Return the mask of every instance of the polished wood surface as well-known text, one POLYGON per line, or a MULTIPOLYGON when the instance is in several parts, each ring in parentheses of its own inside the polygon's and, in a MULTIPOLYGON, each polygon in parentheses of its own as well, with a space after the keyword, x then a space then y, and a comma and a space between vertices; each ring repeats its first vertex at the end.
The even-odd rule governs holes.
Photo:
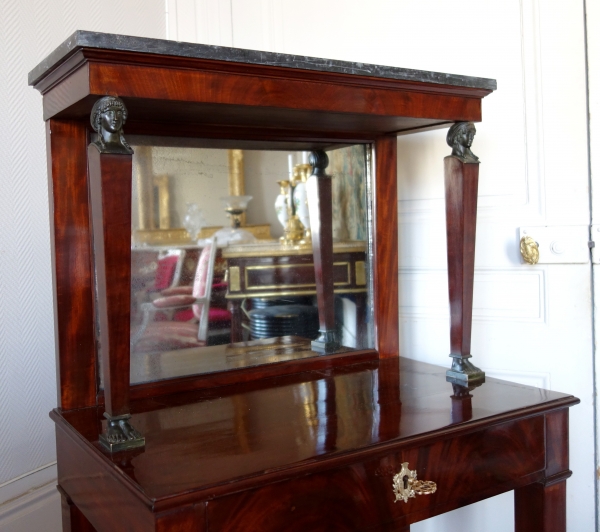
POLYGON ((79 532, 95 532, 94 528, 78 507, 74 505, 62 488, 58 487, 58 490, 61 495, 61 509, 63 528, 65 530, 71 530, 79 532))
POLYGON ((444 159, 445 188, 446 192, 446 216, 448 271, 450 307, 450 319, 451 355, 470 356, 474 273, 477 202, 479 164, 464 163, 455 157, 449 156, 444 159))
POLYGON ((132 155, 100 153, 95 145, 90 144, 88 151, 88 162, 95 264, 96 268, 97 299, 97 310, 106 412, 112 417, 129 413, 130 350, 131 251, 132 155))
POLYGON ((88 113, 94 100, 113 91, 123 99, 131 113, 140 116, 155 114, 158 121, 212 123, 314 130, 367 131, 382 133, 461 120, 481 121, 481 100, 490 90, 331 73, 232 63, 225 61, 206 60, 114 51, 85 50, 77 53, 35 85, 44 95, 44 119, 56 116, 80 119, 88 113), (51 83, 68 73, 70 83, 51 83), (271 108, 269 113, 257 112, 257 107, 271 108), (402 123, 406 118, 419 119, 407 125, 402 123), (154 100, 164 100, 158 108, 154 100), (223 110, 222 105, 233 106, 223 110))
POLYGON ((94 329, 94 300, 93 267, 91 257, 90 215, 88 202, 87 157, 88 133, 86 124, 79 121, 62 121, 53 119, 46 123, 50 200, 52 252, 54 265, 55 305, 57 328, 57 387, 60 407, 65 410, 90 406, 96 403, 96 347, 94 329))
POLYGON ((375 203, 374 208, 375 232, 373 260, 374 282, 374 321, 376 329, 376 346, 381 358, 399 357, 398 342, 399 338, 398 309, 398 205, 396 172, 397 168, 397 141, 395 136, 378 138, 375 144, 375 203))
POLYGON ((561 475, 563 479, 569 475, 564 431, 568 407, 579 401, 571 396, 491 379, 472 393, 472 418, 457 422, 452 417, 453 386, 445 382, 445 369, 401 358, 399 389, 380 378, 396 360, 384 361, 267 379, 246 388, 242 385, 226 386, 211 394, 164 397, 158 404, 152 401, 134 402, 132 422, 146 435, 146 449, 109 456, 98 445, 102 408, 52 413, 60 431, 59 482, 92 521, 95 499, 103 496, 101 477, 106 479, 109 497, 152 508, 158 513, 207 501, 208 521, 219 530, 280 530, 292 507, 297 509, 298 529, 320 517, 331 523, 327 508, 335 508, 340 520, 337 528, 318 527, 313 530, 365 530, 369 523, 395 522, 398 527, 503 492, 561 475), (418 478, 438 482, 437 493, 412 499, 407 503, 394 503, 390 481, 404 460, 417 470, 418 478), (388 415, 388 411, 400 411, 399 417, 388 415), (113 484, 124 485, 114 493, 113 484), (257 529, 250 523, 263 523, 257 529))

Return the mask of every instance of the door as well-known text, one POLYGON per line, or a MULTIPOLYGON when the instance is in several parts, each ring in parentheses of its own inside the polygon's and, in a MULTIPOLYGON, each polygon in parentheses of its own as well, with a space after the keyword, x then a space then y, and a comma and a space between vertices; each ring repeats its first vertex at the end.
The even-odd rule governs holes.
MULTIPOLYGON (((561 234, 567 248, 586 246, 590 216, 589 208, 584 23, 583 3, 566 1, 512 0, 503 1, 391 0, 305 0, 300 3, 288 0, 168 0, 169 37, 174 39, 494 78, 498 80, 498 90, 483 101, 483 117, 472 150, 481 158, 473 327, 473 361, 489 376, 574 394, 583 401, 571 411, 571 479, 568 483, 568 530, 594 530, 594 431, 591 275, 589 252, 577 257, 543 248, 539 265, 524 265, 519 254, 519 231, 543 227, 550 246, 561 234)), ((450 367, 443 177, 443 156, 450 154, 443 129, 398 138, 400 249, 400 346, 402 356, 450 367)), ((513 530, 513 497, 509 493, 412 526, 412 532, 499 531, 513 530)))

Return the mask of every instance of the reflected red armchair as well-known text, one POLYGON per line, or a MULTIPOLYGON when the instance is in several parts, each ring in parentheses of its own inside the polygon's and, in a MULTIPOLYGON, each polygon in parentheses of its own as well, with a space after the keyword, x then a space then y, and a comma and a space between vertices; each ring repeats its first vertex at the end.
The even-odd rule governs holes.
POLYGON ((169 350, 206 345, 209 326, 213 325, 222 329, 230 326, 231 316, 226 309, 210 308, 213 273, 217 248, 214 237, 203 249, 198 260, 193 286, 179 286, 163 290, 158 298, 153 301, 142 304, 143 317, 141 325, 131 337, 131 351, 142 352, 169 350), (155 321, 156 314, 171 311, 173 320, 165 321, 155 321))

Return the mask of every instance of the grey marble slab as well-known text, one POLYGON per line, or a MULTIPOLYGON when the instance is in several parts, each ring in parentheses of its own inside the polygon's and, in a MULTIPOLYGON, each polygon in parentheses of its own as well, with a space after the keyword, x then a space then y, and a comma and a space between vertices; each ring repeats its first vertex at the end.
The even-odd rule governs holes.
POLYGON ((36 83, 68 57, 83 48, 90 48, 137 52, 226 61, 318 71, 342 73, 360 76, 368 76, 492 90, 497 88, 496 80, 490 79, 394 67, 285 54, 165 40, 102 33, 78 30, 74 33, 37 65, 28 75, 29 86, 36 83))

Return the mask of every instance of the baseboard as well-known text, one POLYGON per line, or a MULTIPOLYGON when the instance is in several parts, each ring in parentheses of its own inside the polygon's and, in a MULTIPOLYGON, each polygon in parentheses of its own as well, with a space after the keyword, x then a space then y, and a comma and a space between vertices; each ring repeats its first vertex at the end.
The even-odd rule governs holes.
POLYGON ((52 462, 6 482, 0 485, 0 513, 3 505, 28 493, 52 482, 56 483, 57 475, 57 469, 56 462, 52 462))
POLYGON ((50 465, 13 480, 0 486, 0 531, 5 532, 29 532, 33 530, 43 530, 47 532, 58 532, 62 530, 61 519, 60 496, 56 488, 56 467, 54 463, 50 465))
POLYGON ((33 530, 43 530, 47 532, 60 532, 62 528, 61 519, 60 496, 56 488, 56 484, 54 482, 32 491, 18 498, 0 506, 0 529, 4 532, 29 532, 33 530))

